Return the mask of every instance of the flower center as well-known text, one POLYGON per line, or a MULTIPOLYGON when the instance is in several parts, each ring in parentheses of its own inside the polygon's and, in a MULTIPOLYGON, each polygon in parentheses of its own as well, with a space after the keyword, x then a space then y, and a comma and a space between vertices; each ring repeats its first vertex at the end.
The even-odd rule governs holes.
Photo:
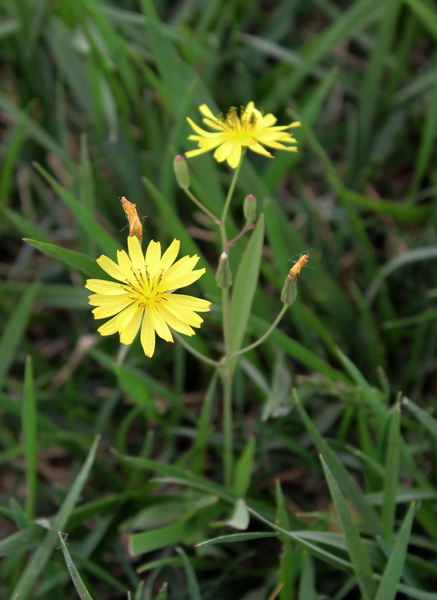
POLYGON ((240 137, 244 137, 251 133, 257 126, 259 118, 256 112, 252 111, 246 114, 244 113, 244 109, 241 109, 240 116, 238 116, 238 112, 235 107, 231 107, 226 118, 219 116, 218 118, 221 124, 226 131, 232 132, 240 137))
POLYGON ((124 288, 128 293, 130 298, 137 303, 140 308, 144 308, 150 305, 159 304, 162 300, 162 296, 169 291, 161 286, 164 270, 152 277, 150 276, 146 264, 144 274, 133 267, 132 271, 135 278, 135 282, 127 282, 124 288))

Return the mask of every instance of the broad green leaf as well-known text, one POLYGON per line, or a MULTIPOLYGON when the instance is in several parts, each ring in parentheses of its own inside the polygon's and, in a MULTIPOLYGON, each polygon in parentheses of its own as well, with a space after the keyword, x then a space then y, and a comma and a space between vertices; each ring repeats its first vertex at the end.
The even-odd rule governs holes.
POLYGON ((314 563, 312 558, 310 554, 306 551, 304 551, 303 562, 300 579, 299 586, 299 591, 298 600, 317 600, 317 593, 315 585, 315 574, 314 563))
POLYGON ((312 422, 300 401, 295 390, 294 393, 294 401, 302 419, 316 446, 329 468, 338 483, 350 502, 368 527, 376 533, 380 533, 381 529, 381 522, 376 512, 367 500, 355 481, 345 468, 337 456, 320 434, 312 422))
POLYGON ((331 494, 339 515, 344 532, 349 552, 362 595, 365 600, 373 600, 376 589, 376 586, 373 580, 373 573, 368 555, 361 539, 358 528, 353 519, 339 486, 322 456, 321 459, 322 464, 331 494))
POLYGON ((79 573, 76 568, 68 550, 67 546, 65 542, 67 536, 60 531, 59 530, 58 534, 67 567, 69 571, 70 575, 75 587, 81 600, 93 600, 81 578, 79 573))
POLYGON ((399 533, 390 558, 387 564, 376 595, 374 600, 394 600, 396 595, 405 561, 410 534, 415 512, 415 503, 413 503, 410 508, 405 518, 399 533))
POLYGON ((258 220, 249 242, 244 252, 232 289, 231 312, 231 351, 236 352, 240 350, 242 345, 247 326, 255 292, 258 283, 260 263, 264 237, 264 215, 261 214, 258 220))
POLYGON ((153 410, 155 406, 150 394, 149 390, 143 381, 133 373, 127 370, 123 367, 119 365, 114 365, 113 367, 119 381, 120 386, 124 391, 134 402, 138 406, 144 406, 148 405, 153 410))
POLYGON ((52 521, 52 528, 46 535, 36 551, 26 566, 19 579, 10 597, 10 600, 16 600, 17 594, 21 600, 26 600, 31 592, 34 584, 40 575, 46 563, 57 544, 58 536, 58 532, 63 529, 81 494, 93 464, 100 436, 97 436, 93 443, 86 460, 82 468, 78 474, 62 504, 58 512, 52 521))
POLYGON ((239 498, 236 503, 232 514, 229 520, 223 523, 229 526, 239 530, 246 530, 249 524, 250 518, 247 508, 243 499, 239 498))
POLYGON ((27 286, 26 290, 22 295, 18 305, 13 311, 1 334, 0 343, 0 389, 2 386, 15 357, 15 353, 20 344, 30 316, 31 309, 39 290, 40 284, 37 283, 27 286))
POLYGON ((99 266, 96 261, 85 254, 63 248, 55 245, 42 242, 35 240, 23 238, 24 240, 32 246, 56 260, 61 262, 69 267, 73 267, 78 268, 90 276, 101 279, 105 279, 109 277, 99 266))

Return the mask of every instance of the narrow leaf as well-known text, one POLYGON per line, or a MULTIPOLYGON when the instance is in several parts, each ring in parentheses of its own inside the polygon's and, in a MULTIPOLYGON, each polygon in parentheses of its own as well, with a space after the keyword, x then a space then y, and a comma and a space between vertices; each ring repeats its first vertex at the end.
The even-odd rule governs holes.
POLYGON ((100 278, 106 278, 107 274, 100 268, 96 261, 85 254, 70 250, 51 244, 42 242, 35 240, 24 238, 25 241, 45 254, 69 266, 78 268, 90 276, 100 278))
POLYGON ((58 533, 61 544, 61 546, 69 573, 76 589, 81 600, 93 600, 91 596, 85 586, 77 570, 69 553, 67 546, 65 542, 67 536, 59 531, 58 533))
POLYGON ((37 421, 35 399, 33 387, 33 379, 32 358, 28 356, 26 362, 24 389, 24 394, 22 408, 22 424, 24 451, 26 462, 27 492, 26 497, 26 513, 29 520, 33 520, 35 514, 37 475, 37 421))

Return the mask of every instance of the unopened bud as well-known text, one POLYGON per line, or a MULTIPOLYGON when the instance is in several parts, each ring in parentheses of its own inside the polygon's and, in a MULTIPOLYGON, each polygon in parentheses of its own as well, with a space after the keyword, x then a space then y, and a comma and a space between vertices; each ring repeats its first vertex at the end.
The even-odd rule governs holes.
POLYGON ((174 169, 177 181, 180 187, 183 189, 189 188, 190 184, 190 178, 187 164, 184 157, 178 154, 174 159, 174 169))
POLYGON ((243 208, 244 216, 247 222, 247 225, 252 225, 255 219, 256 215, 256 198, 251 194, 245 197, 243 208))
POLYGON ((140 219, 137 213, 136 205, 130 202, 124 197, 122 197, 121 200, 122 205, 129 223, 129 236, 131 237, 135 236, 141 241, 143 237, 143 227, 140 219))
POLYGON ((293 303, 296 299, 297 295, 297 280, 300 273, 303 267, 307 264, 308 260, 308 255, 303 255, 290 270, 285 282, 282 292, 281 297, 281 301, 285 304, 289 305, 293 303))
POLYGON ((229 263, 228 255, 224 251, 220 257, 218 267, 216 274, 216 282, 219 288, 224 289, 228 289, 232 284, 232 275, 230 270, 229 263))

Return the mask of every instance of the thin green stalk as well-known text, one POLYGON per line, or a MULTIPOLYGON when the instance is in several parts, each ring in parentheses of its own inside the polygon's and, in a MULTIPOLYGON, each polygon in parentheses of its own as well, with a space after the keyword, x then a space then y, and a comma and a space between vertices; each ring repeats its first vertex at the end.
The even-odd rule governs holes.
POLYGON ((180 342, 182 346, 195 356, 197 358, 205 363, 220 369, 221 364, 218 362, 205 356, 195 349, 188 344, 182 336, 173 330, 173 334, 176 339, 180 342))
POLYGON ((228 211, 240 170, 242 164, 243 156, 242 154, 238 167, 234 171, 233 177, 231 183, 225 203, 221 218, 220 230, 222 241, 223 251, 226 251, 227 247, 226 221, 228 211))
POLYGON ((231 489, 233 478, 233 431, 232 408, 232 380, 227 377, 225 372, 223 376, 224 398, 223 411, 224 448, 224 463, 225 485, 227 489, 231 489))
POLYGON ((277 326, 281 320, 286 311, 290 305, 288 304, 284 304, 283 308, 274 322, 264 335, 255 342, 248 346, 230 355, 230 358, 234 358, 251 350, 255 348, 263 342, 274 330, 277 326))
POLYGON ((188 197, 192 200, 194 204, 208 216, 218 225, 222 224, 221 223, 220 219, 217 217, 202 204, 192 193, 189 188, 183 188, 188 197))

